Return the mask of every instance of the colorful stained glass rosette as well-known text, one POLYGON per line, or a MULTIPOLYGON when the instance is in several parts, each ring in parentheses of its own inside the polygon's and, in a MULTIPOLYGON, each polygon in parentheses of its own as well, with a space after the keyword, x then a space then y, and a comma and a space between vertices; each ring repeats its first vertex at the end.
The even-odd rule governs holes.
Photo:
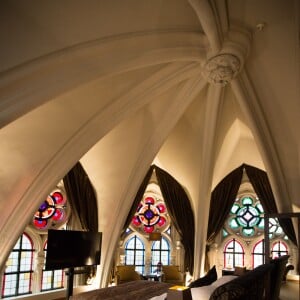
POLYGON ((157 201, 152 197, 147 197, 142 201, 141 201, 134 216, 131 225, 137 228, 143 228, 144 233, 150 233, 155 231, 155 229, 160 228, 160 232, 164 230, 168 224, 167 212, 165 204, 162 202, 157 201))
POLYGON ((56 190, 49 195, 48 195, 46 199, 40 204, 39 208, 34 215, 33 222, 34 227, 40 230, 47 230, 50 226, 54 227, 57 225, 62 225, 66 220, 66 198, 63 192, 59 190, 56 190))
POLYGON ((254 237, 258 231, 262 232, 264 227, 263 222, 263 215, 264 211, 260 203, 258 202, 254 205, 254 199, 248 196, 249 197, 243 197, 240 202, 239 200, 232 206, 231 211, 232 216, 229 221, 229 228, 234 231, 239 231, 243 236, 248 237, 254 237))

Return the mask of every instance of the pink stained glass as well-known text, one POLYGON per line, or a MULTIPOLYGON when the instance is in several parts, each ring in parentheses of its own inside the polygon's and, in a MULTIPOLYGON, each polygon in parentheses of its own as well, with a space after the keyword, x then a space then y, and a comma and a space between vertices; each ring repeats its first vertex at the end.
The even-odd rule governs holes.
POLYGON ((160 203, 160 204, 157 205, 157 207, 160 212, 160 213, 164 213, 166 210, 166 209, 165 205, 160 203))
POLYGON ((136 217, 133 217, 132 222, 135 226, 140 226, 141 224, 141 222, 138 216, 134 216, 136 217))
POLYGON ((160 227, 165 225, 166 221, 166 219, 165 218, 161 216, 158 222, 158 224, 160 227))
POLYGON ((154 198, 150 197, 146 197, 148 198, 145 198, 144 202, 147 204, 154 204, 155 202, 154 198))
POLYGON ((152 233, 154 230, 154 226, 144 226, 144 231, 147 233, 152 233))
POLYGON ((65 203, 65 199, 61 193, 59 192, 54 192, 52 195, 52 196, 55 200, 56 204, 61 205, 65 203))
POLYGON ((42 229, 46 228, 48 223, 47 220, 42 220, 34 219, 33 223, 35 226, 36 227, 42 229))
POLYGON ((62 220, 64 217, 64 210, 62 209, 58 209, 60 208, 56 209, 54 214, 52 218, 53 220, 58 221, 62 220))

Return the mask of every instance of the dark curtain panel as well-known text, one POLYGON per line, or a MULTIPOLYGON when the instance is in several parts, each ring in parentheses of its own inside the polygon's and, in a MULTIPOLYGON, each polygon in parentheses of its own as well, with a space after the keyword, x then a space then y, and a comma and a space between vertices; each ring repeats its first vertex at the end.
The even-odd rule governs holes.
POLYGON ((139 204, 142 199, 146 188, 148 184, 153 172, 154 166, 151 166, 147 173, 138 190, 134 200, 130 211, 128 215, 125 223, 123 227, 123 230, 121 235, 123 235, 130 224, 131 221, 134 215, 139 204))
POLYGON ((193 211, 190 202, 186 193, 181 185, 169 174, 163 170, 156 166, 155 165, 155 170, 157 179, 169 213, 172 222, 174 226, 178 232, 181 238, 181 243, 183 244, 185 251, 185 270, 187 270, 193 275, 194 261, 194 242, 195 228, 193 211))
POLYGON ((207 244, 209 245, 215 238, 222 228, 234 202, 241 183, 243 172, 243 165, 230 173, 216 186, 211 195, 210 206, 208 227, 207 238, 207 244))
POLYGON ((98 232, 98 217, 97 200, 95 191, 85 171, 79 161, 68 173, 63 179, 68 201, 70 204, 73 213, 78 216, 83 230, 92 231, 98 232))
MULTIPOLYGON (((275 200, 272 191, 271 186, 269 182, 268 177, 266 172, 257 168, 248 165, 244 165, 246 172, 251 183, 254 189, 260 200, 265 212, 270 213, 278 213, 275 200)), ((297 241, 296 236, 293 225, 291 219, 287 218, 286 219, 280 218, 278 220, 280 225, 290 240, 297 246, 297 241)))

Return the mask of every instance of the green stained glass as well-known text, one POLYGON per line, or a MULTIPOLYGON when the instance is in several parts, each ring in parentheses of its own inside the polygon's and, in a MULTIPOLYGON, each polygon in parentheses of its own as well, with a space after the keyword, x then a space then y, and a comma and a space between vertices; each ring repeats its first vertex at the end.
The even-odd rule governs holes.
POLYGON ((264 219, 261 218, 260 221, 257 226, 261 229, 264 229, 264 219))
POLYGON ((242 218, 241 217, 237 217, 237 221, 239 225, 240 226, 245 227, 243 226, 247 226, 247 222, 242 218))
POLYGON ((227 231, 224 229, 223 230, 222 235, 224 236, 222 237, 227 237, 229 235, 227 231))
POLYGON ((238 204, 234 204, 231 209, 231 213, 234 214, 236 214, 240 207, 238 204))
POLYGON ((257 217, 253 217, 249 222, 249 226, 253 227, 254 226, 259 222, 259 218, 257 217))
POLYGON ((242 204, 245 205, 252 205, 253 204, 253 200, 249 197, 244 197, 242 200, 242 204))
POLYGON ((255 232, 253 228, 248 228, 250 229, 243 228, 243 234, 246 236, 250 236, 254 235, 254 231, 255 232))
POLYGON ((239 227, 239 225, 236 220, 237 219, 231 219, 229 224, 231 228, 233 228, 234 229, 239 227))
POLYGON ((259 202, 256 206, 256 208, 259 212, 260 214, 264 213, 264 211, 263 207, 259 202))

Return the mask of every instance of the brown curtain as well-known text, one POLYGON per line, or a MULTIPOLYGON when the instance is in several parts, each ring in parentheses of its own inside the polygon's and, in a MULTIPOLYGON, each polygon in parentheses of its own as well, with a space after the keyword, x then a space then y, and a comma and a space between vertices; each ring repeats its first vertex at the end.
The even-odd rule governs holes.
MULTIPOLYGON (((234 202, 241 183, 243 170, 244 168, 254 189, 260 200, 265 212, 270 213, 278 213, 277 208, 270 184, 266 172, 257 168, 244 164, 229 174, 216 186, 211 195, 210 206, 209 220, 207 236, 207 244, 209 245, 214 239, 223 227, 226 219, 234 202)), ((279 219, 279 222, 284 231, 292 242, 297 245, 296 235, 292 224, 291 219, 279 219)))
POLYGON ((73 216, 78 216, 81 224, 82 230, 98 232, 98 214, 96 193, 90 181, 88 176, 79 161, 68 173, 63 179, 68 201, 70 204, 72 211, 70 218, 70 223, 73 216))
POLYGON ((139 188, 135 197, 132 205, 123 228, 121 236, 123 236, 127 228, 128 228, 133 217, 139 204, 142 199, 146 188, 149 182, 153 172, 154 166, 152 165, 148 171, 139 188))
POLYGON ((190 274, 193 274, 194 262, 194 241, 195 231, 194 216, 192 208, 188 197, 182 186, 169 174, 165 171, 156 166, 155 165, 155 170, 157 179, 160 187, 171 219, 174 226, 178 232, 181 238, 181 243, 183 244, 185 251, 185 270, 190 272, 190 274))
MULTIPOLYGON (((244 166, 249 179, 254 189, 260 200, 265 212, 270 213, 278 213, 274 196, 272 192, 271 186, 268 179, 267 173, 264 171, 259 169, 245 164, 244 166)), ((296 236, 292 222, 290 218, 283 219, 282 217, 278 219, 280 225, 285 233, 292 242, 297 246, 297 241, 296 236)))
POLYGON ((211 195, 210 206, 208 227, 207 236, 207 245, 211 244, 212 242, 223 227, 226 219, 234 202, 241 183, 243 172, 243 165, 230 173, 216 186, 211 195))
POLYGON ((195 230, 194 221, 194 217, 190 202, 184 190, 176 180, 166 172, 154 165, 152 165, 144 178, 133 202, 133 204, 123 228, 122 235, 128 227, 140 202, 142 199, 146 188, 153 172, 155 170, 157 179, 169 213, 171 220, 179 234, 185 250, 185 269, 190 271, 191 275, 193 273, 194 255, 194 234, 195 230))

